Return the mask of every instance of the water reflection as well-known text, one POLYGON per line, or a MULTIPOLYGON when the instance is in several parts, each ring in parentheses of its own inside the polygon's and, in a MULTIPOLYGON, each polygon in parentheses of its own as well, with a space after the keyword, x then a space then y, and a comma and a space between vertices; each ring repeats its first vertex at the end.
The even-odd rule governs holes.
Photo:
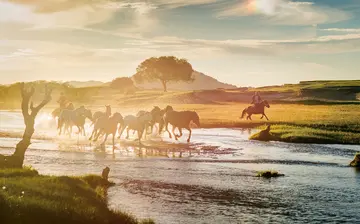
MULTIPOLYGON (((236 223, 240 222, 261 223, 324 223, 357 222, 360 218, 360 203, 356 200, 360 187, 360 171, 347 166, 360 146, 293 144, 272 142, 264 143, 247 140, 252 131, 233 129, 195 129, 193 135, 194 143, 189 145, 183 140, 177 142, 164 138, 162 143, 157 139, 147 141, 140 147, 131 141, 118 141, 114 152, 110 143, 102 147, 81 137, 77 138, 58 137, 51 127, 40 122, 36 135, 42 135, 44 139, 35 139, 27 152, 25 163, 33 166, 43 174, 66 175, 81 175, 89 173, 100 174, 105 165, 111 168, 110 177, 117 185, 109 189, 109 203, 112 208, 126 210, 142 218, 152 217, 159 223, 236 223), (270 169, 285 173, 285 177, 277 179, 264 179, 255 177, 256 171, 270 169)), ((8 113, 1 117, 0 131, 13 130, 21 131, 21 116, 8 113)), ((9 138, 0 138, 0 147, 3 154, 12 153, 12 148, 19 139, 9 138)), ((47 123, 47 116, 43 115, 43 121, 47 123)))

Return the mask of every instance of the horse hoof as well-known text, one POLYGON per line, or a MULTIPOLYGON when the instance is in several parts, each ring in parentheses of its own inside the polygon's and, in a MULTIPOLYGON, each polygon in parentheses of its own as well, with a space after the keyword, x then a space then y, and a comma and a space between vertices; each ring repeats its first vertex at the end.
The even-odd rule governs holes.
POLYGON ((188 139, 187 142, 190 143, 190 139, 188 139))

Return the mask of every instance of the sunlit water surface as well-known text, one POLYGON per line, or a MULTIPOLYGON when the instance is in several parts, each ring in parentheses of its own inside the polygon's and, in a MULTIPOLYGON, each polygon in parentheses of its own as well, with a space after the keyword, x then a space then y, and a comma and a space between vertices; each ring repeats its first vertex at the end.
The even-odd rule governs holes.
MULTIPOLYGON (((117 185, 109 189, 109 207, 128 211, 141 218, 151 217, 158 223, 237 223, 241 222, 264 223, 338 223, 342 222, 357 223, 360 219, 360 204, 359 200, 360 184, 360 172, 347 166, 356 151, 360 151, 360 146, 293 144, 272 142, 264 143, 247 140, 252 131, 235 129, 198 129, 193 131, 193 149, 191 156, 185 148, 180 159, 178 151, 174 154, 170 151, 164 156, 146 154, 142 149, 142 156, 138 156, 138 148, 125 148, 117 141, 118 150, 113 154, 110 146, 106 146, 106 151, 99 150, 92 144, 86 143, 85 137, 57 137, 56 124, 47 114, 40 114, 37 121, 36 135, 51 138, 51 140, 34 140, 26 155, 26 164, 35 167, 43 174, 66 175, 79 175, 91 173, 100 173, 105 166, 111 167, 110 177, 117 185), (285 174, 285 177, 270 180, 255 177, 257 170, 273 169, 285 174), (204 150, 204 145, 213 150, 204 150)), ((0 132, 21 132, 23 128, 22 114, 15 112, 0 112, 0 132)), ((0 138, 0 152, 8 154, 19 139, 11 138, 0 138)), ((187 131, 180 142, 185 143, 187 131)), ((91 129, 87 124, 87 136, 91 129)), ((163 136, 164 140, 168 141, 167 137, 163 136)))

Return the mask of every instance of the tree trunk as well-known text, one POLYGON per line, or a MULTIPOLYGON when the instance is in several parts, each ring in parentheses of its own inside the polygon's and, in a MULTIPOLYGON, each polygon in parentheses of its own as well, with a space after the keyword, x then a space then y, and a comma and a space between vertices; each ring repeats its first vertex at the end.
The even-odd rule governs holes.
POLYGON ((21 105, 23 117, 24 117, 25 129, 22 140, 16 145, 15 151, 12 156, 8 156, 0 155, 0 168, 22 168, 25 155, 27 149, 31 143, 31 138, 34 133, 35 129, 34 130, 35 119, 38 113, 51 99, 51 90, 46 89, 45 94, 44 100, 36 107, 34 107, 32 101, 29 106, 30 100, 34 93, 34 87, 29 91, 25 91, 24 82, 19 86, 21 87, 22 103, 21 105), (28 112, 30 107, 31 113, 28 112))
POLYGON ((164 92, 167 92, 167 82, 165 80, 161 80, 161 82, 163 86, 164 92))

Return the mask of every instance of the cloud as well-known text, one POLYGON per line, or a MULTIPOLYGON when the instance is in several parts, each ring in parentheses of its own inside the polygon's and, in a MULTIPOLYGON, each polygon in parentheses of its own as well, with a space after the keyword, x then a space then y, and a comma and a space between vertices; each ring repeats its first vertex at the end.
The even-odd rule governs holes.
MULTIPOLYGON (((55 10, 55 8, 50 8, 53 10, 48 10, 39 12, 38 10, 42 9, 41 6, 42 5, 16 4, 8 2, 0 2, 0 22, 4 22, 8 23, 11 22, 22 23, 32 25, 37 27, 41 27, 66 26, 85 26, 89 25, 103 22, 109 20, 114 14, 117 11, 113 9, 95 8, 89 5, 84 5, 77 7, 73 7, 62 10, 55 10)), ((38 2, 36 1, 28 1, 31 2, 38 2)))
POLYGON ((326 29, 322 29, 322 31, 335 32, 339 32, 354 33, 360 33, 360 29, 356 29, 342 28, 330 28, 326 29))
POLYGON ((291 0, 249 0, 233 5, 232 5, 218 13, 218 17, 248 16, 265 16, 267 21, 273 24, 284 25, 308 25, 330 23, 338 22, 349 19, 351 15, 344 11, 337 9, 318 5, 312 2, 295 2, 291 0))
POLYGON ((129 46, 138 47, 142 49, 156 49, 165 52, 170 50, 170 49, 176 52, 185 52, 190 50, 199 54, 205 49, 208 49, 207 53, 211 53, 215 55, 227 55, 231 54, 261 56, 278 56, 304 54, 321 54, 336 53, 360 51, 360 34, 348 34, 344 35, 336 35, 322 36, 315 38, 288 40, 217 40, 195 39, 187 39, 175 37, 170 37, 166 36, 147 39, 130 40, 124 43, 129 46))

